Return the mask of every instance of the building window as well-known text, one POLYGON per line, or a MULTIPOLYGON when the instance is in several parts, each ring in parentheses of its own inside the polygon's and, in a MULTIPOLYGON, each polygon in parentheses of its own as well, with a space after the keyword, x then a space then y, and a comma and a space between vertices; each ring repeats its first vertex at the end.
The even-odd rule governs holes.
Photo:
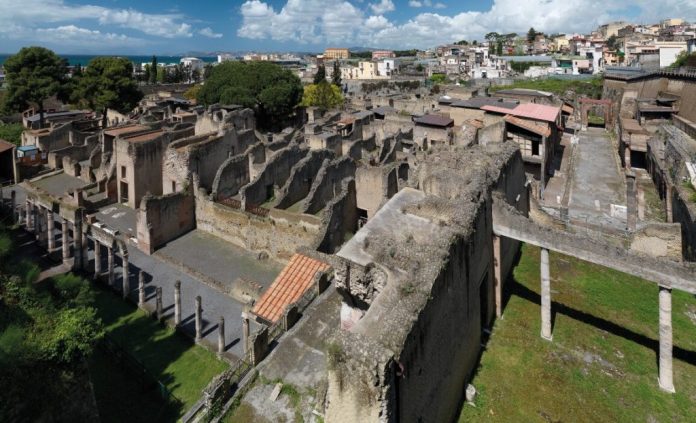
POLYGON ((126 168, 125 166, 121 166, 121 178, 126 178, 126 168))

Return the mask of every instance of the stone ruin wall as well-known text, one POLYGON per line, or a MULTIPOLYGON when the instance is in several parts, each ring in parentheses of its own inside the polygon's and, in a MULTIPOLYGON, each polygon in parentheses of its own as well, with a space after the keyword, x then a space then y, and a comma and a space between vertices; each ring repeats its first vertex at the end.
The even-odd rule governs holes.
POLYGON ((286 183, 292 169, 298 162, 304 158, 308 150, 295 145, 293 145, 285 149, 279 151, 270 158, 266 164, 262 172, 253 180, 240 190, 241 199, 243 206, 250 205, 259 206, 267 201, 267 186, 272 185, 275 192, 286 183))
POLYGON ((280 209, 286 209, 305 198, 309 193, 317 176, 325 161, 330 160, 334 157, 333 153, 328 150, 313 150, 308 153, 306 157, 298 162, 292 169, 287 181, 276 194, 276 200, 273 207, 280 209))
POLYGON ((238 209, 234 209, 215 202, 203 193, 199 192, 195 204, 196 227, 200 230, 207 232, 243 248, 256 252, 263 252, 281 261, 288 261, 298 247, 312 245, 321 231, 321 220, 314 216, 301 215, 280 210, 272 209, 267 217, 258 216, 238 209))
POLYGON ((344 179, 354 177, 356 170, 355 164, 351 158, 347 157, 343 157, 329 161, 324 161, 314 180, 311 188, 305 199, 301 208, 302 213, 313 214, 319 213, 335 196, 341 189, 341 184, 344 179))
POLYGON ((136 217, 138 248, 148 254, 152 254, 157 248, 195 228, 195 212, 194 197, 192 193, 192 188, 188 187, 188 191, 184 191, 161 196, 145 196, 140 204, 136 217))

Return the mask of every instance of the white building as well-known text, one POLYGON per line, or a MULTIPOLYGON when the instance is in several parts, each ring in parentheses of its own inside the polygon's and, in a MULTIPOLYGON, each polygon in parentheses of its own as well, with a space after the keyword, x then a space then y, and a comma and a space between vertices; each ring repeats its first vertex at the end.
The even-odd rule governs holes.
POLYGON ((185 66, 190 68, 192 70, 203 70, 204 66, 205 66, 204 62, 200 59, 193 57, 185 57, 180 60, 181 64, 185 66))
POLYGON ((398 71, 398 61, 393 58, 383 59, 377 62, 377 66, 378 76, 391 76, 398 71))
POLYGON ((673 64, 676 60, 678 55, 682 52, 687 50, 687 43, 682 41, 659 41, 655 42, 655 46, 659 51, 659 63, 660 68, 669 66, 673 64))

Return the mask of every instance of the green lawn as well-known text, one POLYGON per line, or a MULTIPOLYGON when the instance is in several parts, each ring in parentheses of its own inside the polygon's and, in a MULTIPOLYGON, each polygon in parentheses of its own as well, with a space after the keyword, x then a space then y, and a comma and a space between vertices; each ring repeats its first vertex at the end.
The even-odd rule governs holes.
POLYGON ((594 77, 590 79, 583 80, 571 79, 565 79, 549 77, 550 78, 539 79, 521 80, 509 85, 504 85, 492 86, 488 89, 492 92, 505 89, 520 88, 531 89, 551 92, 562 97, 568 91, 573 91, 579 96, 584 94, 592 98, 600 98, 602 93, 603 85, 603 78, 599 77, 594 77))
POLYGON ((109 336, 136 358, 185 405, 179 409, 172 410, 173 405, 159 415, 162 401, 156 404, 143 399, 139 383, 131 377, 124 379, 119 373, 125 372, 113 362, 114 358, 103 353, 95 354, 91 361, 91 371, 101 416, 113 415, 113 421, 133 421, 127 410, 121 410, 127 403, 133 409, 146 414, 139 421, 155 421, 146 417, 155 412, 155 416, 170 415, 182 415, 200 398, 201 392, 214 376, 228 368, 226 363, 217 359, 215 354, 195 344, 184 336, 167 327, 163 326, 129 303, 124 302, 117 296, 105 290, 96 289, 96 307, 109 336))
POLYGON ((657 384, 658 308, 658 290, 653 284, 615 271, 551 253, 552 298, 555 315, 552 343, 540 339, 539 274, 539 248, 524 246, 521 260, 506 288, 511 294, 502 319, 497 321, 487 349, 482 357, 480 366, 472 382, 479 392, 474 407, 464 404, 459 422, 482 420, 520 422, 544 421, 555 422, 642 422, 693 421, 696 413, 696 301, 693 296, 673 291, 673 318, 675 353, 674 370, 676 393, 671 395, 660 391, 657 384))

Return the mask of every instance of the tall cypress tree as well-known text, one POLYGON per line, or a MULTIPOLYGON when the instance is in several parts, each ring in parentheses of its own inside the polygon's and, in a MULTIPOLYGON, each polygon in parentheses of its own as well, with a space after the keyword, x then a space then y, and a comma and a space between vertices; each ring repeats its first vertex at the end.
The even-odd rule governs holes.
POLYGON ((155 55, 153 55, 152 58, 151 66, 150 71, 150 83, 152 84, 156 84, 157 82, 157 74, 158 64, 157 59, 155 55))
POLYGON ((335 85, 340 87, 341 85, 341 74, 339 62, 340 61, 336 60, 333 65, 332 82, 335 85))

